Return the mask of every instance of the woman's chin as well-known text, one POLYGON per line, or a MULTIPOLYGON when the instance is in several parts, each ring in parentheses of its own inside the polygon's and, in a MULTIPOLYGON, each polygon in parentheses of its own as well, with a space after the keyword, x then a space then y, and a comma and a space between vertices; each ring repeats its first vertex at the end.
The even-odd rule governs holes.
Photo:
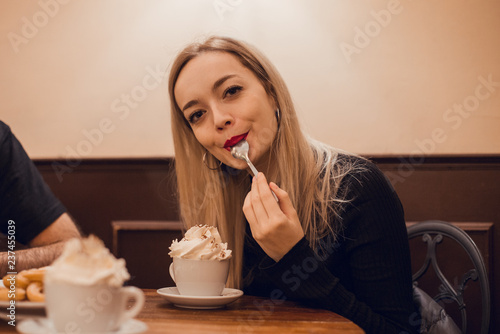
POLYGON ((228 166, 234 169, 240 170, 244 170, 248 168, 248 166, 245 161, 241 160, 239 160, 234 161, 230 161, 230 163, 227 163, 228 166))

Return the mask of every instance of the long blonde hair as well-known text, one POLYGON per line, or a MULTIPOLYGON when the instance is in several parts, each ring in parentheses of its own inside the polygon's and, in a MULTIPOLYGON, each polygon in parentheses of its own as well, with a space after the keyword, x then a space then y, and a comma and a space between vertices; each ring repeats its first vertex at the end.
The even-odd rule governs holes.
MULTIPOLYGON (((189 124, 185 119, 175 99, 174 90, 177 79, 184 66, 192 59, 206 52, 227 52, 237 57, 241 64, 252 71, 262 84, 268 95, 273 98, 280 111, 279 128, 271 148, 269 158, 275 162, 275 167, 272 171, 272 175, 266 175, 269 181, 273 181, 287 192, 297 212, 307 239, 313 249, 318 249, 320 238, 330 235, 335 239, 341 225, 337 218, 341 205, 345 200, 337 194, 341 179, 354 167, 349 164, 338 162, 338 150, 309 138, 302 133, 290 94, 281 76, 268 59, 252 46, 228 37, 212 36, 203 42, 190 44, 179 53, 172 65, 169 77, 169 92, 171 104, 171 121, 175 152, 175 167, 181 219, 187 228, 197 224, 204 223, 217 226, 223 240, 228 241, 228 247, 233 250, 233 258, 228 282, 230 286, 240 288, 242 283, 241 275, 245 232, 245 218, 242 211, 243 201, 250 188, 250 179, 245 171, 237 171, 225 166, 214 171, 204 166, 203 156, 206 151, 196 138, 189 124)), ((207 159, 210 166, 218 164, 213 157, 207 153, 207 159)))

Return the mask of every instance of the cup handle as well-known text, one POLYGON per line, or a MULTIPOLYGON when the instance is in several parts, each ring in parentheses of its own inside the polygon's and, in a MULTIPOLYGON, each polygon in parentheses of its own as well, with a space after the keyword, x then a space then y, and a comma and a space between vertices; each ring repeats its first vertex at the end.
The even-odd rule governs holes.
POLYGON ((173 262, 172 262, 169 267, 169 273, 171 277, 175 284, 175 277, 173 268, 173 264, 174 266, 173 262))
POLYGON ((127 287, 123 287, 125 306, 126 308, 127 303, 130 299, 134 299, 134 303, 130 309, 124 311, 121 321, 122 324, 126 320, 134 317, 141 311, 143 307, 145 302, 145 298, 144 294, 142 290, 136 287, 129 286, 127 287))

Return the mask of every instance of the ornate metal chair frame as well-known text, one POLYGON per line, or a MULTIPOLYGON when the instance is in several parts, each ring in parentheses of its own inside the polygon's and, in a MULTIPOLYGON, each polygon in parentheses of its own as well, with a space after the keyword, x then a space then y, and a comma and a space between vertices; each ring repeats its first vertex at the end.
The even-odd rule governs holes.
POLYGON ((482 313, 481 334, 487 334, 489 329, 490 313, 490 292, 487 272, 482 256, 473 240, 461 229, 447 222, 435 220, 429 220, 412 225, 407 228, 409 240, 421 235, 423 242, 427 243, 427 253, 422 267, 412 276, 413 282, 417 282, 418 279, 423 276, 431 264, 441 282, 439 289, 439 294, 433 298, 438 303, 442 300, 451 300, 457 303, 461 313, 462 321, 461 331, 466 334, 467 325, 466 306, 463 297, 463 293, 465 289, 467 282, 471 279, 475 281, 479 279, 482 301, 482 313), (469 256, 474 266, 462 276, 457 288, 453 287, 443 274, 437 262, 436 253, 437 244, 443 240, 443 236, 449 237, 459 243, 469 256))

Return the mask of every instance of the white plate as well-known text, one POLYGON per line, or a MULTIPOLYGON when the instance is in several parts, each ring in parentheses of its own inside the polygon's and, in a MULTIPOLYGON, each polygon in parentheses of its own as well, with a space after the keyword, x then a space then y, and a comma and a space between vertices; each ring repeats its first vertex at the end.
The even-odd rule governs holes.
MULTIPOLYGON (((46 318, 39 319, 26 319, 21 321, 16 327, 17 331, 23 334, 55 334, 56 332, 50 320, 46 318)), ((148 329, 147 325, 143 322, 135 319, 130 319, 123 323, 118 331, 110 332, 110 334, 135 334, 144 332, 148 329)))
MULTIPOLYGON (((41 316, 45 316, 45 303, 43 302, 20 301, 16 301, 15 305, 16 309, 15 308, 16 319, 19 319, 25 317, 41 316)), ((11 320, 3 315, 8 315, 10 311, 6 309, 10 306, 10 301, 0 301, 0 314, 2 319, 8 321, 11 320)), ((0 279, 0 287, 4 287, 3 281, 0 279)))
POLYGON ((243 295, 243 291, 237 289, 225 288, 223 291, 221 296, 190 296, 180 295, 177 287, 165 287, 157 290, 157 293, 161 295, 176 306, 184 308, 197 309, 211 309, 220 308, 238 299, 243 295))

